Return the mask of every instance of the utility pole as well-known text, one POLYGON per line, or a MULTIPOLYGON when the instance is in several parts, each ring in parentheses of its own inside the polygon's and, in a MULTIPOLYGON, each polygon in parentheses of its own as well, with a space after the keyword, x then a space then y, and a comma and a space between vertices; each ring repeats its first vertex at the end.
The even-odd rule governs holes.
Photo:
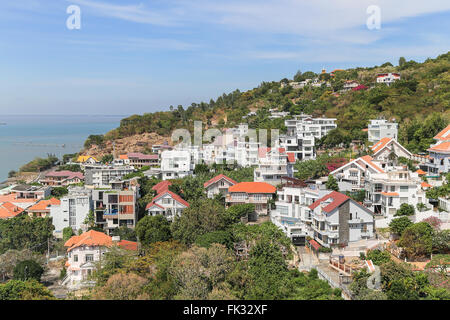
POLYGON ((50 252, 50 238, 48 238, 47 241, 48 246, 47 259, 47 265, 49 264, 50 252))

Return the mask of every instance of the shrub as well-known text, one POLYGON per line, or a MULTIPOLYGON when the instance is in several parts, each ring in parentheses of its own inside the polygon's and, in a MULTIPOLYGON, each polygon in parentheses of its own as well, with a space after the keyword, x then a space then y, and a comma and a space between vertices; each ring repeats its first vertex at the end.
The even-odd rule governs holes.
POLYGON ((39 282, 44 271, 44 270, 36 261, 32 260, 26 260, 18 263, 14 269, 13 275, 13 279, 15 280, 19 280, 26 281, 31 279, 35 279, 39 282))

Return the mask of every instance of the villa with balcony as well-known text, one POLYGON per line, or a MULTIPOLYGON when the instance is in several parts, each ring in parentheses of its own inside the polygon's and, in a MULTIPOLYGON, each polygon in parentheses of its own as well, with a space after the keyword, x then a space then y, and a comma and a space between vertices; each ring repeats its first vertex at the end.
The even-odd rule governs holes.
POLYGON ((295 157, 294 153, 286 153, 285 148, 267 148, 259 148, 258 153, 259 160, 258 167, 254 171, 254 181, 259 182, 265 182, 275 186, 280 185, 282 177, 293 177, 293 166, 295 163, 295 157))
POLYGON ((312 220, 311 227, 313 234, 313 238, 321 245, 327 247, 332 247, 340 245, 347 245, 351 242, 372 238, 374 235, 374 219, 373 212, 359 203, 347 196, 339 192, 333 191, 313 203, 309 207, 312 211, 312 220))
POLYGON ((204 187, 206 191, 208 199, 209 198, 214 198, 216 195, 221 194, 225 197, 228 193, 228 188, 236 184, 237 184, 237 182, 230 178, 222 174, 219 175, 204 183, 204 187))
POLYGON ((276 188, 268 183, 262 182, 241 182, 229 187, 228 194, 225 199, 227 207, 237 204, 246 204, 250 203, 255 204, 255 215, 249 218, 249 220, 257 220, 261 216, 268 216, 270 210, 270 206, 269 202, 273 197, 276 192, 276 188))

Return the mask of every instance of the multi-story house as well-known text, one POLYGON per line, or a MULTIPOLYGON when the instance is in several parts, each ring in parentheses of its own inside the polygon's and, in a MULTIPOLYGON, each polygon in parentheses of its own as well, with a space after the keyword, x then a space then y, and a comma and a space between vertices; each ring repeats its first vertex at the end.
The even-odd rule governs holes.
POLYGON ((285 136, 280 136, 282 142, 281 146, 285 148, 287 152, 292 152, 295 154, 295 158, 299 160, 306 160, 315 159, 316 154, 315 151, 315 139, 319 139, 328 134, 328 132, 338 127, 335 123, 336 119, 332 118, 314 118, 309 115, 301 114, 303 115, 294 116, 294 119, 285 120, 285 124, 287 128, 287 132, 285 136))
POLYGON ((56 171, 50 172, 45 175, 45 178, 40 180, 40 184, 47 186, 67 186, 73 184, 78 184, 84 181, 84 175, 80 172, 74 172, 65 170, 63 171, 56 171))
POLYGON ((128 165, 133 167, 136 169, 140 169, 145 166, 154 167, 160 166, 159 165, 159 155, 157 154, 152 154, 148 155, 140 153, 127 153, 129 154, 119 156, 119 159, 124 161, 122 162, 126 165, 128 165))
POLYGON ((161 175, 162 180, 182 178, 188 175, 193 174, 194 167, 191 161, 191 153, 186 150, 174 150, 170 151, 165 151, 161 153, 161 175))
POLYGON ((68 194, 60 199, 60 205, 52 206, 50 208, 50 215, 52 218, 52 222, 55 228, 54 233, 58 236, 62 237, 62 232, 64 228, 71 227, 74 231, 86 229, 84 222, 89 213, 93 211, 92 190, 78 187, 76 188, 70 188, 68 194))
POLYGON ((68 261, 66 262, 67 274, 65 278, 63 279, 62 284, 74 289, 83 284, 89 284, 89 277, 96 268, 96 263, 102 260, 103 255, 113 246, 117 246, 123 249, 134 251, 138 251, 138 246, 136 242, 116 239, 109 236, 101 232, 91 230, 78 236, 73 236, 65 242, 64 246, 67 248, 68 261))
POLYGON ((338 182, 338 186, 340 191, 355 191, 359 190, 364 189, 365 185, 365 180, 368 172, 375 173, 384 173, 384 169, 381 169, 381 164, 374 163, 372 157, 368 155, 361 157, 356 159, 329 173, 336 178, 338 182))
POLYGON ((92 192, 92 197, 94 204, 94 213, 96 225, 106 230, 108 234, 112 234, 113 230, 121 226, 125 226, 129 228, 135 228, 137 221, 137 201, 139 197, 139 184, 137 183, 137 179, 129 179, 131 180, 117 181, 113 182, 111 188, 107 189, 94 189, 92 192))
POLYGON ((345 195, 338 192, 334 191, 313 202, 309 207, 312 211, 312 220, 311 227, 313 232, 313 236, 316 241, 323 246, 328 247, 334 247, 340 245, 346 245, 351 242, 372 238, 374 235, 374 218, 373 213, 367 208, 345 195))
POLYGON ((389 86, 394 82, 401 79, 401 75, 398 73, 381 73, 377 75, 376 83, 383 83, 389 86))
POLYGON ((375 120, 370 120, 368 127, 368 141, 373 143, 378 141, 384 138, 391 138, 397 141, 398 135, 398 123, 393 122, 389 122, 384 119, 379 119, 375 120))
POLYGON ((321 197, 330 192, 327 190, 319 190, 315 184, 307 184, 299 179, 284 177, 282 180, 282 188, 277 191, 277 195, 278 199, 275 203, 276 209, 271 211, 270 215, 272 222, 285 232, 288 237, 292 238, 293 242, 301 245, 305 243, 305 237, 314 235, 310 226, 312 221, 312 214, 309 206, 321 197))
POLYGON ((86 169, 85 174, 85 186, 92 188, 111 188, 111 184, 115 181, 120 180, 126 175, 135 171, 134 167, 128 166, 116 166, 100 165, 102 166, 97 166, 86 169))
POLYGON ((257 220, 259 216, 267 216, 270 211, 270 206, 269 202, 273 197, 276 192, 276 188, 268 183, 262 182, 242 182, 234 185, 228 188, 228 194, 225 200, 228 207, 237 204, 243 204, 250 203, 255 204, 255 215, 249 218, 249 220, 257 220))
POLYGON ((266 182, 275 186, 280 185, 282 177, 293 177, 293 166, 295 163, 295 157, 294 153, 286 153, 286 150, 283 148, 259 148, 258 153, 258 167, 254 171, 254 181, 259 182, 266 182))
POLYGON ((437 134, 433 139, 437 141, 428 149, 429 155, 428 160, 423 167, 427 171, 429 176, 437 176, 443 173, 448 173, 450 170, 450 124, 447 127, 437 134))
POLYGON ((370 147, 373 153, 372 156, 373 160, 381 163, 383 169, 385 165, 393 164, 392 155, 395 155, 396 158, 400 157, 404 157, 410 159, 414 156, 396 140, 392 138, 382 138, 382 139, 370 147))
POLYGON ((355 80, 348 80, 344 83, 342 91, 349 91, 353 89, 358 87, 360 84, 355 80))
POLYGON ((393 216, 403 203, 412 204, 415 208, 418 203, 422 203, 426 204, 427 200, 421 185, 422 181, 417 173, 408 171, 407 166, 399 167, 387 167, 385 173, 374 173, 368 172, 365 183, 366 196, 365 205, 373 210, 374 213, 385 216, 393 216))
POLYGON ((214 198, 216 195, 221 194, 225 197, 228 193, 228 188, 236 184, 237 184, 237 182, 230 178, 222 174, 221 174, 217 176, 204 183, 204 187, 208 198, 214 198))

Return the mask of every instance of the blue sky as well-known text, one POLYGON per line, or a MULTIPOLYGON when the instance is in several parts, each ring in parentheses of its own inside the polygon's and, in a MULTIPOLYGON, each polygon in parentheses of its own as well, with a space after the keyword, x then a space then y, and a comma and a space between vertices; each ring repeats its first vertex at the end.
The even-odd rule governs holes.
POLYGON ((450 51, 450 1, 386 0, 181 0, 22 0, 18 1, 1 1, 0 9, 0 114, 129 114, 167 110, 170 105, 188 105, 193 102, 205 101, 238 88, 243 91, 258 86, 261 82, 291 78, 297 70, 318 72, 324 67, 329 69, 379 65, 387 61, 396 64, 400 56, 419 61, 450 51), (366 10, 369 5, 378 5, 381 10, 381 30, 369 30, 366 25, 367 16, 366 10), (78 5, 81 9, 81 30, 68 30, 66 26, 68 5, 78 5))

